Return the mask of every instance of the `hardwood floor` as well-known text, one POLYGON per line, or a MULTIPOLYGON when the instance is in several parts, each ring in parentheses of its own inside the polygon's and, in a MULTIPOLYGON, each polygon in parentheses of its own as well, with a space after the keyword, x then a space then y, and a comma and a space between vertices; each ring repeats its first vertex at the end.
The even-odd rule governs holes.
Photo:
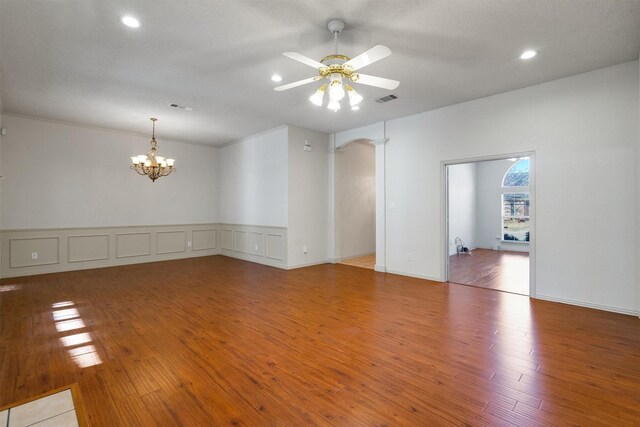
POLYGON ((449 282, 516 293, 524 295, 529 295, 529 254, 525 252, 497 251, 486 249, 475 249, 470 254, 450 255, 449 260, 449 282))
POLYGON ((323 265, 288 271, 219 256, 1 280, 0 285, 0 406, 77 382, 88 420, 92 426, 329 425, 597 425, 640 425, 640 320, 635 317, 536 300, 523 296, 460 285, 437 283, 341 265, 323 265))
POLYGON ((342 261, 341 264, 373 270, 375 267, 375 254, 371 255, 367 255, 359 257, 352 258, 342 261))

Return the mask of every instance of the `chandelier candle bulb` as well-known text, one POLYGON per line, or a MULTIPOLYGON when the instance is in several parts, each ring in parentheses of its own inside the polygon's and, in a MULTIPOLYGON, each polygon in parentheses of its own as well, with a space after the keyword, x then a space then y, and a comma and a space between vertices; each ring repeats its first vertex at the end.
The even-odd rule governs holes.
POLYGON ((344 98, 345 94, 341 78, 336 76, 331 82, 329 90, 330 99, 332 100, 339 101, 344 98))
POLYGON ((318 106, 322 106, 325 91, 326 85, 327 84, 323 84, 309 99, 314 105, 318 106))
POLYGON ((156 118, 151 118, 153 125, 153 129, 152 138, 150 143, 151 147, 147 155, 140 155, 131 157, 132 164, 131 168, 140 175, 147 175, 153 182, 160 177, 166 176, 176 170, 173 166, 175 159, 165 159, 165 157, 156 155, 157 147, 157 142, 155 138, 155 126, 156 118))
POLYGON ((347 86, 347 91, 349 98, 351 107, 354 107, 361 103, 363 99, 363 97, 354 90, 351 86, 347 86))

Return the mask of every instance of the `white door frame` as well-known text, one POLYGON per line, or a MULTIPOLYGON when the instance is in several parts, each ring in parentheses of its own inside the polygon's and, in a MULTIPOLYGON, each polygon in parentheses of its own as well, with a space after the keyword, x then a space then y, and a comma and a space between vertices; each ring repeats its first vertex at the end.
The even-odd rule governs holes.
POLYGON ((535 151, 529 151, 522 152, 469 158, 441 161, 441 172, 442 192, 441 202, 442 210, 442 221, 441 230, 443 230, 441 266, 441 276, 446 283, 449 279, 449 195, 448 166, 461 164, 474 163, 496 160, 503 160, 511 158, 530 157, 530 181, 529 185, 530 201, 530 231, 529 254, 529 297, 536 298, 535 268, 536 264, 536 215, 535 210, 536 206, 535 151))

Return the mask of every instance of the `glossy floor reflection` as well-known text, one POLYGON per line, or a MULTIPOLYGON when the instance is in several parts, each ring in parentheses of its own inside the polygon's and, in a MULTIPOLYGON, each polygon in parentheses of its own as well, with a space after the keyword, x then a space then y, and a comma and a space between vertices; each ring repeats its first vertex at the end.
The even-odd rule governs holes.
POLYGON ((453 255, 449 256, 449 281, 454 283, 504 291, 525 295, 529 295, 529 254, 525 252, 501 251, 496 251, 488 249, 476 249, 467 254, 453 255))
POLYGON ((218 256, 10 279, 21 289, 0 293, 0 406, 76 382, 91 426, 218 425, 525 425, 638 425, 640 420, 640 336, 636 317, 535 300, 519 295, 467 286, 438 283, 347 266, 329 264, 287 271, 218 256), (79 364, 73 349, 89 347, 101 363, 79 364))

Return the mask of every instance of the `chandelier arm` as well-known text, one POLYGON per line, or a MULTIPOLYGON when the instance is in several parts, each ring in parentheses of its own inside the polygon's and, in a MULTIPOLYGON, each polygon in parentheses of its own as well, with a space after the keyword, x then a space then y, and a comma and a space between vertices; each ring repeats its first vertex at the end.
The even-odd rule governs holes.
POLYGON ((169 175, 174 169, 172 166, 164 165, 163 167, 164 158, 157 155, 157 149, 158 145, 155 136, 155 126, 156 118, 150 118, 153 124, 152 131, 152 138, 150 142, 150 149, 147 154, 145 162, 140 162, 129 167, 134 170, 138 174, 148 176, 153 182, 160 177, 169 175), (157 157, 160 157, 161 161, 157 162, 157 157), (144 164, 148 161, 148 165, 144 164))

